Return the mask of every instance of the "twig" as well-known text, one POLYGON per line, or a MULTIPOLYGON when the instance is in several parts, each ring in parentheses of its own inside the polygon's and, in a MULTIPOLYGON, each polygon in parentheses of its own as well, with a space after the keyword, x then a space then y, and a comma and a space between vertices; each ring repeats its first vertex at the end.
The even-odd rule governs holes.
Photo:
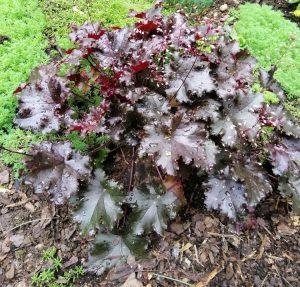
POLYGON ((33 155, 25 153, 14 151, 6 148, 1 145, 0 146, 0 150, 4 150, 11 153, 22 155, 27 156, 31 156, 32 158, 33 155))
POLYGON ((152 273, 152 275, 166 279, 170 280, 174 282, 180 283, 187 286, 193 287, 195 286, 194 284, 190 284, 174 278, 160 274, 156 273, 152 273))
POLYGON ((268 272, 262 282, 260 287, 263 287, 269 275, 269 274, 268 272))
MULTIPOLYGON (((36 219, 22 223, 10 229, 3 232, 2 236, 10 232, 23 226, 26 225, 36 222, 50 219, 52 220, 55 217, 50 217, 52 218, 42 218, 36 219)), ((1 238, 1 234, 0 236, 1 238)))
POLYGON ((133 184, 134 169, 135 167, 135 145, 133 148, 132 155, 131 168, 130 175, 130 179, 128 188, 128 192, 130 192, 132 190, 133 184))
POLYGON ((8 208, 17 207, 22 205, 25 204, 31 200, 29 199, 28 199, 15 203, 7 205, 6 208, 8 208))

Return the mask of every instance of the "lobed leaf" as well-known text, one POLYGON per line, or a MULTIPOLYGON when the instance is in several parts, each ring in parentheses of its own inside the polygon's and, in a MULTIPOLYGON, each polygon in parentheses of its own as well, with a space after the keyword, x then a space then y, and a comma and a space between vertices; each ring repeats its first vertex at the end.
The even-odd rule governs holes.
POLYGON ((118 265, 126 263, 127 257, 131 255, 141 256, 145 251, 147 247, 147 244, 144 239, 131 235, 132 234, 118 235, 107 232, 102 232, 97 235, 91 246, 88 259, 87 267, 87 271, 95 273, 99 276, 103 274, 106 270, 118 265))
POLYGON ((212 167, 215 163, 215 157, 218 151, 217 147, 213 141, 207 139, 207 132, 204 124, 190 121, 186 119, 181 120, 182 116, 179 114, 173 117, 172 121, 170 120, 155 125, 146 125, 144 128, 147 136, 142 139, 139 155, 143 156, 144 154, 153 155, 157 164, 163 168, 168 175, 175 175, 178 168, 178 160, 181 158, 187 165, 193 162, 196 167, 201 167, 206 170, 212 167))
POLYGON ((228 216, 229 218, 236 219, 238 213, 243 211, 243 207, 247 202, 245 198, 246 191, 242 184, 237 182, 230 178, 220 179, 216 177, 210 177, 206 185, 209 189, 206 193, 205 203, 208 209, 212 209, 219 210, 228 216))
POLYGON ((33 82, 27 85, 23 88, 18 96, 19 104, 19 109, 14 121, 19 127, 37 132, 41 132, 45 133, 53 131, 58 131, 65 122, 69 120, 70 109, 66 106, 66 100, 70 90, 66 86, 66 81, 54 75, 56 70, 55 65, 51 64, 46 66, 42 66, 35 71, 32 76, 33 82))
POLYGON ((55 143, 47 142, 43 142, 39 144, 33 144, 30 148, 29 152, 31 156, 26 159, 25 164, 29 173, 25 183, 31 185, 33 188, 35 193, 41 193, 46 192, 50 194, 55 204, 63 204, 70 196, 76 192, 80 181, 83 181, 88 179, 90 175, 89 157, 80 155, 79 153, 74 151, 71 147, 71 143, 67 142, 61 142, 55 143))
POLYGON ((135 211, 132 216, 130 227, 134 235, 141 235, 145 233, 151 232, 153 230, 162 236, 163 232, 167 227, 168 220, 175 218, 177 212, 178 204, 178 199, 173 192, 169 192, 163 193, 164 191, 154 185, 150 185, 152 186, 147 186, 136 188, 128 194, 127 201, 130 204, 135 207, 135 211))
POLYGON ((105 174, 103 170, 97 169, 95 172, 95 176, 88 186, 87 191, 84 195, 84 198, 80 205, 76 210, 74 214, 75 220, 79 222, 82 233, 86 234, 98 227, 100 223, 102 223, 112 230, 117 221, 119 220, 123 213, 120 205, 122 204, 124 196, 119 186, 115 182, 109 181, 105 179, 105 174))

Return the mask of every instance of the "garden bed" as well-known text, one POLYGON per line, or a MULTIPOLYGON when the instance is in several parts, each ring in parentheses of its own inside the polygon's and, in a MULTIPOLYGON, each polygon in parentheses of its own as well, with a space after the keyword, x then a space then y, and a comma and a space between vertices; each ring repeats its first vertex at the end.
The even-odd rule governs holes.
MULTIPOLYGON (((227 217, 215 212, 209 212, 205 210, 203 191, 188 181, 183 181, 184 187, 189 189, 186 207, 169 227, 162 238, 153 233, 149 236, 150 242, 154 242, 149 248, 150 254, 144 259, 128 257, 127 264, 113 268, 101 276, 85 275, 76 281, 75 286, 121 286, 127 280, 124 286, 268 286, 298 286, 300 270, 300 217, 291 215, 291 201, 281 198, 276 192, 269 196, 256 208, 240 219, 238 224, 229 221, 227 217), (128 277, 133 278, 130 285, 128 277)), ((63 272, 86 262, 88 245, 93 236, 81 237, 67 205, 57 206, 26 189, 17 181, 0 190, 0 227, 2 231, 0 257, 0 286, 30 286, 30 277, 38 273, 50 264, 42 260, 41 251, 55 246, 64 264, 57 274, 57 283, 63 272)), ((129 179, 134 151, 121 148, 106 161, 106 171, 114 180, 123 181, 126 189, 130 189, 129 179), (119 165, 110 171, 112 159, 119 165)), ((227 1, 216 1, 215 6, 206 15, 218 23, 226 22, 228 10, 220 13, 219 8, 227 1)), ((276 8, 283 10, 287 17, 293 19, 284 1, 276 1, 276 8)))

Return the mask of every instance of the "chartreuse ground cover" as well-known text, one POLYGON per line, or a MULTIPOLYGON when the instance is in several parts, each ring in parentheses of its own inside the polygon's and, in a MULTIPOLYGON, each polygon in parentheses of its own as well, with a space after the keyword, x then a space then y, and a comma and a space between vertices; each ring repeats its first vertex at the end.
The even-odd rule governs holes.
POLYGON ((47 41, 44 37, 43 32, 46 23, 45 18, 41 10, 38 6, 38 1, 14 0, 0 0, 0 38, 5 36, 6 41, 0 42, 0 118, 0 129, 11 129, 16 105, 16 98, 12 97, 12 93, 17 86, 22 82, 26 81, 32 69, 36 66, 46 61, 47 57, 44 51, 47 46, 47 41))
POLYGON ((240 6, 238 14, 238 20, 235 26, 235 29, 238 35, 240 43, 244 45, 257 60, 260 67, 270 70, 273 64, 276 68, 274 77, 280 84, 287 94, 287 99, 284 104, 285 108, 294 116, 300 118, 300 34, 300 30, 296 24, 286 20, 281 12, 273 10, 271 6, 254 4, 246 4, 240 6))
MULTIPOLYGON (((21 147, 26 147, 31 142, 36 142, 40 136, 36 135, 33 136, 31 132, 13 128, 13 119, 15 115, 16 105, 16 98, 12 95, 17 86, 22 82, 27 81, 32 69, 42 63, 46 62, 48 58, 44 51, 48 44, 46 39, 43 34, 46 23, 44 15, 38 5, 38 1, 16 0, 0 0, 0 84, 0 145, 10 149, 20 150, 21 147)), ((16 175, 22 165, 21 160, 22 156, 17 154, 12 154, 0 149, 0 162, 12 166, 16 175)))

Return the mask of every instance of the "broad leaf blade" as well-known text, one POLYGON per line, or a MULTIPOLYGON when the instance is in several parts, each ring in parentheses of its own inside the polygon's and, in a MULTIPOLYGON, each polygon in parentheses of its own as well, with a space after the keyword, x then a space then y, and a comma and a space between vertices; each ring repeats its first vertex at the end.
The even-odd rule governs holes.
POLYGON ((26 183, 32 185, 36 193, 49 192, 52 196, 52 200, 57 204, 61 204, 73 194, 76 192, 80 181, 87 180, 90 174, 89 161, 89 156, 83 156, 71 149, 71 143, 67 142, 58 143, 42 142, 43 143, 31 145, 29 152, 32 156, 27 159, 25 163, 29 171, 29 176, 26 180, 26 183))
POLYGON ((135 235, 141 235, 145 233, 151 232, 153 230, 158 234, 162 235, 164 230, 167 228, 167 224, 168 220, 174 219, 176 215, 179 203, 177 198, 173 192, 167 192, 165 193, 157 187, 153 186, 149 186, 137 189, 136 187, 128 196, 127 202, 133 205, 135 209, 131 219, 132 225, 131 223, 130 227, 135 235))
POLYGON ((99 276, 103 274, 106 270, 118 265, 126 263, 127 257, 130 255, 132 255, 140 257, 145 251, 147 247, 147 244, 144 239, 129 234, 127 235, 117 235, 110 233, 99 233, 96 237, 91 247, 87 264, 87 271, 95 273, 99 276))
POLYGON ((270 183, 266 172, 254 161, 250 163, 235 163, 233 167, 235 177, 241 180, 246 189, 247 193, 247 201, 248 205, 252 206, 256 206, 264 197, 272 191, 272 187, 270 183))
POLYGON ((206 193, 206 198, 205 203, 208 209, 212 209, 219 210, 225 214, 227 214, 229 218, 235 219, 239 212, 243 211, 243 205, 247 204, 245 197, 245 189, 243 185, 231 179, 219 179, 215 177, 211 177, 206 185, 208 187, 208 191, 206 193))
POLYGON ((117 184, 114 182, 106 180, 104 171, 99 169, 95 171, 95 178, 93 179, 88 187, 87 191, 84 195, 84 200, 80 206, 75 212, 75 220, 80 222, 80 227, 82 232, 86 234, 90 231, 95 229, 101 222, 107 226, 112 230, 114 226, 117 221, 122 215, 122 210, 120 206, 122 204, 124 196, 117 184))

